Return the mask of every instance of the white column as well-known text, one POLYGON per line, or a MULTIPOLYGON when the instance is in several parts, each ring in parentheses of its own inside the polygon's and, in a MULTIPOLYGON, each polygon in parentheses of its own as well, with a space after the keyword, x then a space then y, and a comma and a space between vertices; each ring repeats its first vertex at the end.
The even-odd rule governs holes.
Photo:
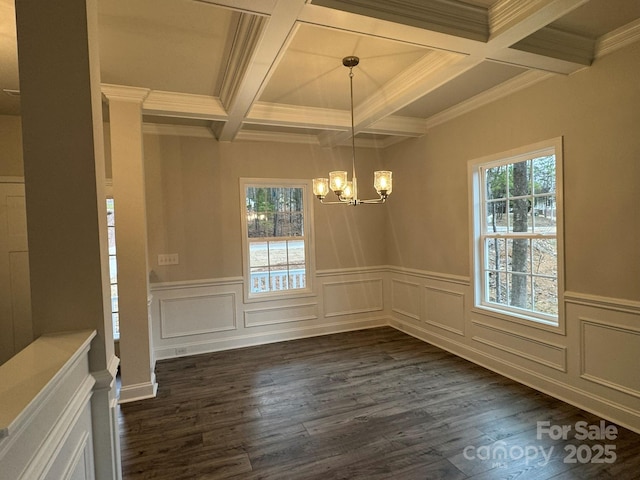
POLYGON ((121 377, 120 403, 154 397, 157 389, 154 371, 154 359, 148 307, 149 286, 148 280, 146 207, 142 123, 142 103, 149 91, 145 89, 103 84, 102 91, 109 102, 109 116, 116 242, 116 254, 118 269, 118 299, 120 326, 120 343, 121 377))
POLYGON ((121 477, 115 413, 114 376, 118 361, 114 354, 110 308, 105 195, 104 188, 105 178, 96 0, 68 0, 61 2, 35 2, 28 0, 15 0, 16 11, 20 80, 22 124, 32 308, 34 335, 87 328, 97 330, 89 354, 90 369, 99 383, 92 396, 92 424, 96 479, 114 479, 121 477))

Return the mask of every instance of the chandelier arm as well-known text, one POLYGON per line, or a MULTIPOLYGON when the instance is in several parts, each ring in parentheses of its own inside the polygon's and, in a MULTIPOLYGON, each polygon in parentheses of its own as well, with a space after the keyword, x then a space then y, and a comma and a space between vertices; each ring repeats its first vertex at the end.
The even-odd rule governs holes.
POLYGON ((382 197, 381 195, 381 197, 377 199, 359 200, 358 201, 359 204, 378 204, 385 203, 386 201, 386 197, 382 197))

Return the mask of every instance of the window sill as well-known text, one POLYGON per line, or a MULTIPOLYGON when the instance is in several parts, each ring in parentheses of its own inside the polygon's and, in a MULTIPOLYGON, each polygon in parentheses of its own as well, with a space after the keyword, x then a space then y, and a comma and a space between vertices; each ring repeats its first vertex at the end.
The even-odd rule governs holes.
POLYGON ((303 289, 305 290, 285 291, 279 291, 260 293, 245 293, 245 303, 254 303, 276 301, 282 301, 292 299, 314 297, 316 294, 313 289, 303 289))
POLYGON ((488 316, 501 320, 543 330, 560 335, 566 335, 560 319, 555 322, 512 312, 507 312, 484 305, 475 305, 471 310, 472 313, 488 316))

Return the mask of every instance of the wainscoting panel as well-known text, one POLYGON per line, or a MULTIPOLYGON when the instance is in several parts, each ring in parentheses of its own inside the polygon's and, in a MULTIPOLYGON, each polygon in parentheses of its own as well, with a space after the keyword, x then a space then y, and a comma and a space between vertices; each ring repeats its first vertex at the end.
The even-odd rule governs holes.
POLYGON ((248 309, 244 311, 244 324, 246 328, 287 323, 314 320, 318 319, 318 306, 316 302, 300 304, 282 306, 274 306, 248 309))
POLYGON ((412 318, 416 320, 420 320, 421 304, 421 285, 417 283, 396 279, 391 279, 391 308, 393 312, 412 318))
POLYGON ((94 331, 82 331, 41 336, 11 359, 0 367, 0 403, 3 407, 0 417, 0 478, 20 480, 44 479, 49 480, 70 479, 87 480, 95 478, 93 446, 93 435, 95 431, 91 415, 91 399, 95 380, 89 371, 88 355, 91 341, 95 335, 94 331))
POLYGON ((640 398, 640 329, 632 328, 609 324, 587 318, 580 318, 581 334, 581 377, 585 379, 625 393, 640 398))
POLYGON ((565 328, 554 330, 545 329, 504 318, 486 316, 473 309, 473 286, 471 279, 455 276, 398 267, 388 267, 388 294, 391 299, 390 324, 398 329, 476 363, 640 433, 640 370, 638 366, 640 347, 640 302, 571 292, 564 293, 565 328), (415 298, 412 294, 416 284, 420 285, 422 294, 422 306, 419 318, 414 314, 415 298))
POLYGON ((382 278, 374 278, 332 282, 323 283, 323 293, 325 317, 331 317, 342 316, 360 313, 380 312, 384 309, 383 298, 383 282, 382 278))
POLYGON ((215 293, 203 295, 196 295, 165 299, 160 299, 160 312, 161 338, 170 338, 226 331, 236 329, 235 303, 236 304, 235 292, 215 293))
POLYGON ((373 327, 388 324, 388 313, 384 309, 384 271, 367 269, 344 269, 319 272, 313 283, 317 286, 315 294, 290 298, 268 296, 262 301, 243 302, 243 279, 239 277, 168 283, 151 285, 152 297, 151 312, 155 358, 162 359, 236 348, 373 327))
POLYGON ((424 321, 428 324, 448 331, 463 336, 465 335, 465 315, 464 311, 465 305, 463 293, 457 291, 431 286, 426 286, 424 292, 425 302, 425 310, 424 321))
POLYGON ((527 360, 564 372, 567 370, 566 361, 566 346, 553 344, 529 337, 508 329, 500 328, 478 321, 472 321, 477 328, 478 333, 472 337, 473 340, 527 360))

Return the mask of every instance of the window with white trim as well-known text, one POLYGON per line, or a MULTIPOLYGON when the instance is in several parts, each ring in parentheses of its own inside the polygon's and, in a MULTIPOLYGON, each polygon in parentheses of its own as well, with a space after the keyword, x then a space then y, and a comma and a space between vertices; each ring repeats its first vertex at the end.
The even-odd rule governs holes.
POLYGON ((310 204, 309 199, 310 186, 307 180, 241 179, 241 188, 245 290, 247 298, 259 298, 306 293, 311 291, 313 244, 310 233, 311 229, 310 204))
POLYGON ((475 306, 520 319, 530 320, 549 325, 559 325, 559 300, 562 287, 562 138, 499 155, 470 162, 473 196, 475 306))
POLYGON ((113 332, 114 340, 119 340, 120 337, 119 324, 118 291, 116 250, 115 231, 115 211, 113 198, 109 197, 106 201, 107 209, 107 221, 109 263, 110 283, 111 305, 113 332))

